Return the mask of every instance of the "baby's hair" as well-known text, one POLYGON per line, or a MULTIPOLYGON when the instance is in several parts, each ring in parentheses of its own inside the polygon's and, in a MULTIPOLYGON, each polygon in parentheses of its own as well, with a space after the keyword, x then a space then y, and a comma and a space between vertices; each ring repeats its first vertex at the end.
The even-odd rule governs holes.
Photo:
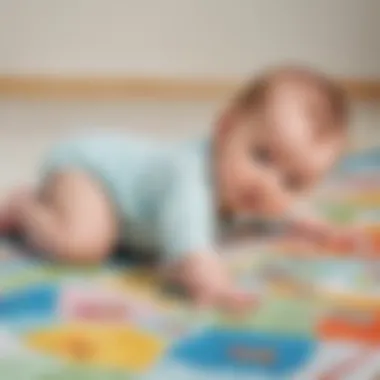
POLYGON ((329 113, 334 125, 345 128, 347 125, 349 109, 347 97, 344 91, 339 84, 327 76, 315 70, 302 67, 297 67, 293 67, 279 68, 263 73, 252 80, 238 92, 237 96, 233 99, 233 105, 238 109, 245 111, 249 111, 257 109, 264 105, 270 92, 279 81, 284 80, 293 80, 299 83, 304 83, 311 86, 319 91, 321 95, 326 98, 329 109, 329 113))

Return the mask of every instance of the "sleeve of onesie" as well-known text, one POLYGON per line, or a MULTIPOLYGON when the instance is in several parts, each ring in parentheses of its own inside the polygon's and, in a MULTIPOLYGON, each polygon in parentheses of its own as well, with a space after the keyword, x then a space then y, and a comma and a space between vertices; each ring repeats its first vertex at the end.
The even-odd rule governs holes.
POLYGON ((214 202, 211 187, 206 179, 204 168, 198 160, 195 159, 181 164, 177 163, 176 166, 170 176, 171 177, 159 208, 159 228, 163 254, 163 259, 164 263, 175 261, 183 258, 187 255, 196 252, 214 253, 215 233, 216 223, 214 209, 214 202))

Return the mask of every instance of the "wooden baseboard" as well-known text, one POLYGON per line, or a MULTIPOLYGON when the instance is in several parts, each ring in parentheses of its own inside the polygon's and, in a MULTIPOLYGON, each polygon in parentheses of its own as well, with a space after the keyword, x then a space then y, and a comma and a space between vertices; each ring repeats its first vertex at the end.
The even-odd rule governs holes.
MULTIPOLYGON (((159 100, 191 100, 195 101, 214 100, 226 98, 233 94, 240 84, 237 80, 219 79, 196 79, 166 78, 132 77, 70 77, 48 76, 18 76, 0 75, 0 97, 5 98, 17 97, 33 99, 37 98, 54 99, 90 99, 94 100, 133 99, 147 98, 159 100)), ((380 102, 380 80, 342 79, 341 83, 353 100, 371 102, 380 102)))
POLYGON ((360 101, 379 102, 380 100, 380 79, 369 80, 351 79, 347 79, 345 80, 341 80, 341 84, 343 88, 347 91, 348 95, 354 100, 360 101))

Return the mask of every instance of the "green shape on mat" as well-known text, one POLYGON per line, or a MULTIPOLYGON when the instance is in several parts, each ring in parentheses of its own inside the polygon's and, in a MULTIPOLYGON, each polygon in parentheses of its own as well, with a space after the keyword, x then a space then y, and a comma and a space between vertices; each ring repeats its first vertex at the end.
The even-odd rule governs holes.
POLYGON ((273 332, 300 335, 306 335, 310 336, 314 335, 315 326, 320 308, 316 300, 304 298, 288 297, 273 297, 263 301, 263 303, 255 313, 254 313, 250 322, 250 326, 258 330, 272 331, 273 332))
POLYGON ((245 330, 250 328, 252 320, 252 318, 250 315, 242 316, 238 316, 230 315, 225 313, 221 313, 215 321, 216 325, 221 327, 225 327, 245 330))
POLYGON ((131 380, 131 375, 124 370, 107 369, 94 366, 67 364, 57 360, 50 360, 43 357, 31 355, 30 357, 20 356, 21 357, 4 358, 0 360, 0 378, 20 380, 101 380, 105 379, 110 380, 131 380), (20 367, 20 360, 22 364, 20 367))
POLYGON ((48 374, 60 371, 62 368, 61 364, 55 360, 51 360, 39 355, 26 355, 22 353, 18 354, 16 353, 10 356, 5 356, 0 359, 0 379, 29 380, 40 380, 45 378, 48 374))
POLYGON ((68 275, 77 275, 89 277, 96 276, 105 273, 116 273, 116 271, 109 267, 105 266, 80 266, 78 267, 66 265, 66 266, 53 265, 49 264, 42 264, 41 266, 45 272, 49 274, 58 278, 64 277, 68 275))
POLYGON ((13 290, 27 286, 35 283, 44 282, 50 281, 52 278, 39 268, 32 268, 34 269, 22 270, 17 273, 7 276, 3 276, 0 280, 0 288, 4 291, 13 290))
POLYGON ((110 370, 102 369, 94 367, 78 366, 67 366, 53 372, 52 371, 43 375, 39 380, 101 380, 105 379, 110 380, 129 380, 132 378, 125 371, 115 370, 110 370))
POLYGON ((356 219, 358 214, 358 208, 352 205, 348 204, 330 204, 328 205, 321 205, 322 211, 326 218, 336 223, 343 224, 353 223, 356 219))
POLYGON ((86 279, 93 278, 100 275, 105 275, 111 273, 113 274, 117 272, 107 267, 79 268, 75 269, 74 267, 61 267, 54 265, 49 265, 37 264, 32 266, 20 267, 19 271, 15 271, 8 275, 2 275, 0 278, 0 288, 4 291, 19 289, 32 284, 44 282, 53 282, 68 278, 69 277, 78 277, 82 279, 86 279))

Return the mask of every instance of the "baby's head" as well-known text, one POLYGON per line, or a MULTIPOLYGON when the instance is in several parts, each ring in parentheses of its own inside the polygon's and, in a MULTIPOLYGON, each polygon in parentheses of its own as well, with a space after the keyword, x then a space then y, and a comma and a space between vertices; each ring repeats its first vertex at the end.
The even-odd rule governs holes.
POLYGON ((241 213, 265 216, 280 216, 288 211, 294 202, 314 187, 331 167, 342 151, 347 133, 348 110, 344 94, 337 85, 321 74, 308 69, 298 68, 285 68, 275 70, 263 75, 243 89, 221 116, 217 124, 215 140, 216 168, 220 203, 223 210, 228 213, 241 213))

